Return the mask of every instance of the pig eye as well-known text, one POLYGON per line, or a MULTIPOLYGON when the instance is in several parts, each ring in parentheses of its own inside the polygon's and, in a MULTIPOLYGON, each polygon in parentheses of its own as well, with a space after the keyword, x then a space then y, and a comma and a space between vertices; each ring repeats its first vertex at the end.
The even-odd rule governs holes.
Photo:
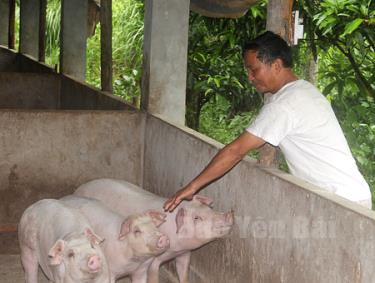
POLYGON ((202 221, 202 217, 201 217, 197 215, 194 216, 194 221, 197 222, 198 221, 202 221))
POLYGON ((71 258, 73 258, 75 254, 74 253, 73 251, 69 251, 68 253, 68 257, 71 258))

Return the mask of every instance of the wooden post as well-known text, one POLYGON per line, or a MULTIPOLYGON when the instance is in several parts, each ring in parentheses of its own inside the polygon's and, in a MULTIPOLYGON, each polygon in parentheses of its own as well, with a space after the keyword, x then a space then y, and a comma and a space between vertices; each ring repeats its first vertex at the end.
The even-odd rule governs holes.
MULTIPOLYGON (((283 38, 290 44, 292 39, 291 24, 292 8, 293 4, 293 0, 269 0, 267 8, 267 18, 266 29, 280 35, 283 38)), ((260 150, 258 161, 261 164, 266 166, 277 167, 278 165, 278 160, 277 155, 279 154, 277 149, 269 144, 265 144, 260 150)), ((268 94, 265 94, 265 98, 268 94)))
POLYGON ((290 44, 292 41, 292 14, 293 0, 269 0, 267 8, 267 21, 266 26, 267 30, 272 31, 280 36, 290 44))
POLYGON ((16 4, 15 0, 9 0, 9 23, 8 42, 8 47, 11 49, 15 49, 15 10, 16 4))
POLYGON ((45 52, 46 38, 45 34, 46 30, 46 16, 47 0, 40 0, 40 4, 39 23, 39 54, 38 58, 40 62, 45 62, 45 52))
POLYGON ((113 81, 112 58, 112 0, 101 0, 100 5, 100 13, 101 35, 101 86, 102 90, 112 93, 113 91, 113 81))
POLYGON ((9 23, 9 1, 7 0, 0 0, 0 45, 8 46, 8 41, 9 23))

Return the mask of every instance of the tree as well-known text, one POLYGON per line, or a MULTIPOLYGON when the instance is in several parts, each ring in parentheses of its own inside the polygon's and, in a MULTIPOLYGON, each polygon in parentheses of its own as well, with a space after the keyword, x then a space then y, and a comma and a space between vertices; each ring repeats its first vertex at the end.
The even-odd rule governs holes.
POLYGON ((307 32, 306 37, 309 47, 315 50, 319 65, 318 84, 320 88, 330 101, 340 122, 360 169, 369 183, 374 193, 375 189, 375 142, 375 105, 374 101, 375 91, 375 37, 375 2, 370 0, 339 0, 307 1, 302 0, 298 1, 305 14, 305 21, 307 25, 307 32))
POLYGON ((249 11, 244 17, 237 19, 219 19, 207 18, 194 13, 190 14, 190 25, 188 59, 187 98, 187 109, 186 122, 189 127, 199 130, 199 121, 202 108, 208 103, 219 96, 223 97, 230 102, 229 112, 229 117, 233 117, 238 113, 242 111, 248 111, 258 109, 261 102, 261 98, 254 89, 248 86, 247 78, 243 66, 242 53, 242 46, 247 39, 252 38, 261 32, 265 30, 266 1, 261 1, 260 4, 251 7, 249 11))

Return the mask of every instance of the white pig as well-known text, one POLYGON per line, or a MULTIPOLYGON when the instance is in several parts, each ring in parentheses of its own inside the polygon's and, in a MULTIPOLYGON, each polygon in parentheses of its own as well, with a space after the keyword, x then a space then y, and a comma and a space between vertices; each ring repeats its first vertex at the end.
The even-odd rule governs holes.
POLYGON ((65 197, 60 200, 67 205, 80 210, 87 218, 94 229, 106 239, 103 245, 103 250, 108 262, 111 275, 111 282, 115 282, 115 280, 125 276, 130 276, 133 283, 147 283, 147 270, 151 259, 165 251, 169 246, 169 240, 167 236, 159 232, 157 226, 161 225, 165 220, 166 214, 158 211, 147 211, 142 213, 123 216, 113 211, 104 205, 99 200, 71 195, 65 197))
MULTIPOLYGON (((160 231, 168 236, 170 241, 170 248, 163 253, 155 258, 148 269, 148 275, 149 283, 155 283, 159 282, 159 268, 162 263, 174 258, 176 258, 176 267, 180 283, 188 283, 188 273, 191 251, 213 240, 227 235, 233 225, 233 212, 222 213, 216 212, 211 209, 212 200, 207 197, 196 195, 191 202, 183 201, 177 210, 167 214, 166 221, 159 228, 160 231)), ((82 185, 75 191, 75 195, 90 197, 98 199, 119 213, 125 215, 132 211, 134 213, 138 213, 143 211, 147 208, 157 209, 161 210, 166 199, 144 190, 137 186, 122 180, 108 179, 97 179, 82 185)))
POLYGON ((25 273, 25 283, 38 283, 38 263, 50 282, 63 283, 106 283, 110 282, 108 266, 105 258, 99 245, 103 240, 93 232, 93 230, 84 216, 77 210, 68 207, 57 200, 49 199, 45 199, 37 202, 26 209, 21 218, 18 228, 18 235, 21 251, 21 260, 25 273))

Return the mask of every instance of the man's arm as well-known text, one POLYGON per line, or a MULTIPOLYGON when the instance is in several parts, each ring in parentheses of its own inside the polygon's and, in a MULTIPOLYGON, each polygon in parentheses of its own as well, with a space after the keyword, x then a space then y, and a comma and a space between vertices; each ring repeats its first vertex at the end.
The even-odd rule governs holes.
POLYGON ((251 150, 262 146, 265 142, 262 138, 257 137, 246 131, 218 152, 202 172, 186 186, 177 192, 165 202, 164 207, 165 211, 173 211, 176 206, 184 199, 188 200, 192 199, 193 195, 206 185, 215 180, 221 177, 231 169, 251 150))

